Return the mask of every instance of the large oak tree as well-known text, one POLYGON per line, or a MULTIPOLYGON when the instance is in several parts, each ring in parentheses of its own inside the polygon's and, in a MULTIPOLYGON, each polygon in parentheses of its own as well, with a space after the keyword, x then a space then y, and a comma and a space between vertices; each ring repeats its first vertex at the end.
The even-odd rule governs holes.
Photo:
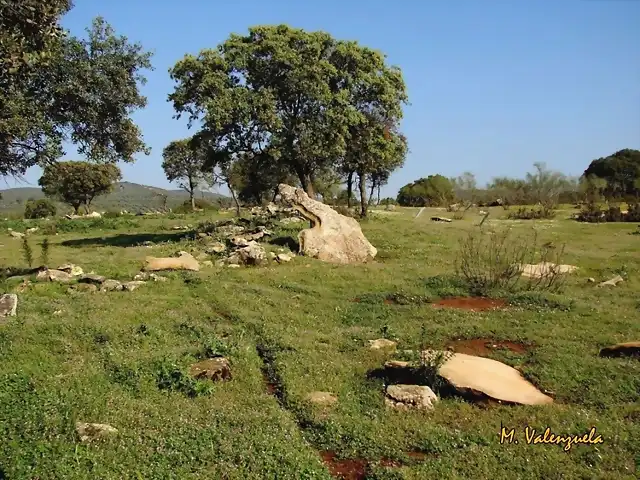
POLYGON ((141 71, 150 68, 150 54, 143 51, 141 45, 130 43, 126 37, 116 35, 113 29, 101 18, 96 18, 87 30, 87 38, 78 38, 64 31, 58 22, 71 6, 71 1, 0 0, 0 176, 24 174, 28 168, 37 164, 43 165, 57 160, 64 154, 63 143, 72 142, 78 147, 79 153, 91 160, 112 162, 119 161, 131 162, 138 152, 148 153, 140 131, 130 117, 132 112, 145 106, 146 98, 139 93, 139 85, 145 81, 141 71))

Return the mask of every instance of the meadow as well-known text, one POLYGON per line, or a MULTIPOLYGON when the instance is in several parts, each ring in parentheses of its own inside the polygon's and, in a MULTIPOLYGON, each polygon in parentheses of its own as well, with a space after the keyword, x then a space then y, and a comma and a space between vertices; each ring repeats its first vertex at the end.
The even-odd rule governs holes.
MULTIPOLYGON (((600 358, 600 348, 617 343, 640 340, 640 237, 635 224, 582 224, 570 219, 571 209, 560 210, 554 220, 512 221, 496 206, 481 229, 508 228, 524 236, 536 231, 541 241, 564 247, 563 263, 579 266, 558 292, 524 292, 504 294, 505 308, 486 311, 434 307, 443 298, 470 295, 453 277, 460 242, 483 218, 472 210, 462 219, 447 223, 430 221, 433 215, 451 216, 441 209, 427 209, 416 219, 417 207, 374 213, 360 224, 365 235, 379 251, 374 261, 361 265, 332 265, 298 255, 287 263, 245 268, 204 267, 198 272, 166 272, 167 282, 148 282, 131 292, 85 292, 54 282, 3 280, 0 293, 18 292, 17 316, 0 319, 0 478, 7 479, 369 479, 634 479, 640 474, 640 363, 637 358, 600 358), (397 411, 384 405, 384 379, 376 374, 388 359, 401 359, 405 350, 449 348, 495 358, 520 370, 526 378, 555 399, 552 405, 526 406, 478 403, 456 396, 442 396, 431 411, 397 411), (594 426, 604 442, 597 445, 576 445, 567 452, 560 445, 526 443, 523 431, 527 427, 564 435, 584 433, 594 426), (219 353, 231 361, 232 380, 221 382, 194 381, 188 374, 190 364, 219 353), (112 425, 119 433, 95 442, 81 443, 76 432, 77 421, 112 425), (370 350, 368 340, 388 338, 398 342, 397 353, 370 350), (337 403, 323 406, 308 403, 307 394, 317 391, 334 393, 337 403), (601 282, 618 274, 626 280, 613 288, 597 288, 588 278, 601 282), (515 429, 519 443, 500 442, 502 427, 515 429)), ((70 263, 113 279, 130 280, 140 271, 145 255, 169 256, 181 250, 202 254, 202 239, 172 228, 233 215, 207 212, 201 214, 73 220, 50 237, 49 267, 70 263)), ((19 232, 36 225, 41 229, 30 235, 36 266, 46 221, 0 221, 0 265, 25 269, 21 241, 8 235, 7 227, 19 232)), ((293 246, 300 226, 281 226, 264 246, 275 253, 293 246)))

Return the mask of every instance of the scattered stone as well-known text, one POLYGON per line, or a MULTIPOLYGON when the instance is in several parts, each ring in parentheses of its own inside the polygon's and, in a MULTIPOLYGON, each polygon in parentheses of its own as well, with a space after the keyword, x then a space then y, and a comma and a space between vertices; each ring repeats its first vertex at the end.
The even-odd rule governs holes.
POLYGON ((385 368, 392 369, 396 368, 399 369, 411 368, 411 363, 407 361, 393 360, 389 361, 388 361, 384 363, 385 368))
POLYGON ((99 287, 95 284, 91 283, 76 283, 78 284, 72 285, 69 289, 69 291, 74 292, 83 292, 92 293, 97 291, 99 287))
POLYGON ((71 264, 66 264, 57 268, 57 270, 62 271, 69 274, 73 276, 80 276, 84 274, 84 273, 81 267, 71 264))
POLYGON ((288 262, 292 260, 292 257, 286 254, 282 253, 281 253, 277 255, 276 258, 279 263, 283 263, 288 262))
POLYGON ((53 313, 53 315, 58 316, 62 314, 62 310, 55 310, 53 313))
POLYGON ((444 217, 434 216, 435 217, 431 217, 432 222, 433 221, 436 221, 450 223, 452 222, 452 219, 444 217))
POLYGON ((106 280, 106 277, 93 273, 89 273, 81 276, 78 280, 79 283, 83 283, 99 285, 103 284, 106 280))
POLYGON ((183 226, 177 225, 172 227, 172 230, 178 231, 183 230, 188 230, 188 228, 187 226, 183 226))
POLYGON ((200 238, 207 238, 209 235, 208 234, 203 232, 200 232, 196 235, 200 238))
POLYGON ((15 316, 17 308, 18 300, 18 296, 15 294, 4 294, 0 296, 0 317, 15 316))
POLYGON ((40 229, 37 227, 34 227, 26 229, 25 233, 28 234, 34 233, 38 231, 40 229))
POLYGON ((107 279, 102 285, 100 290, 103 291, 119 291, 123 290, 123 284, 119 281, 111 279, 107 279))
POLYGON ((36 277, 36 281, 49 281, 63 283, 71 283, 74 279, 73 275, 63 271, 51 269, 47 269, 39 272, 36 277))
POLYGON ((145 260, 146 263, 144 269, 146 271, 177 270, 184 270, 199 271, 199 263, 192 255, 182 251, 180 257, 169 257, 161 258, 148 256, 145 260))
POLYGON ((221 259, 215 262, 215 266, 218 267, 223 267, 225 265, 225 261, 221 259))
POLYGON ((85 215, 85 217, 90 218, 100 218, 103 216, 98 212, 94 212, 96 211, 89 213, 85 215))
POLYGON ((242 237, 234 237, 231 239, 231 243, 237 247, 245 247, 249 246, 249 242, 246 238, 242 237))
POLYGON ((240 265, 238 264, 230 264, 229 263, 228 268, 240 268, 240 265))
POLYGON ((323 261, 344 264, 365 262, 374 258, 378 251, 365 237, 358 222, 354 219, 341 215, 329 206, 312 199, 301 189, 284 184, 280 184, 278 188, 279 193, 283 200, 295 207, 297 211, 312 223, 312 228, 302 230, 298 236, 300 252, 323 261))
POLYGON ((330 392, 315 391, 311 392, 305 396, 306 401, 316 405, 327 406, 337 403, 338 399, 334 394, 330 392))
POLYGON ((372 350, 388 350, 395 351, 397 344, 397 342, 388 339, 380 338, 382 339, 369 340, 369 348, 372 350))
POLYGON ((203 262, 203 266, 208 267, 213 267, 213 262, 210 260, 206 260, 203 262))
POLYGON ((485 210, 481 210, 477 213, 482 216, 487 215, 488 212, 484 211, 485 210))
POLYGON ((216 243, 209 245, 205 251, 206 253, 211 254, 218 254, 223 253, 226 249, 226 245, 220 242, 216 242, 216 243))
POLYGON ((216 228, 216 234, 220 235, 224 237, 231 237, 245 231, 244 227, 239 225, 235 225, 227 225, 216 228))
POLYGON ((288 218, 284 218, 279 221, 281 224, 286 225, 294 223, 302 223, 304 220, 299 217, 286 217, 288 218))
POLYGON ((385 404, 390 407, 401 409, 413 408, 426 410, 430 410, 434 408, 434 403, 438 401, 436 394, 428 386, 410 385, 398 384, 400 385, 391 385, 387 386, 386 391, 385 404))
MULTIPOLYGON (((553 403, 553 399, 539 391, 536 387, 529 382, 515 369, 507 365, 492 359, 458 353, 454 353, 438 367, 438 375, 447 380, 455 390, 462 394, 475 394, 479 392, 493 399, 511 403, 529 405, 537 405, 553 403)), ((427 357, 437 356, 438 352, 425 351, 422 356, 427 357)))
POLYGON ((22 238, 26 235, 25 234, 11 230, 9 233, 12 237, 17 238, 22 238))
POLYGON ((596 282, 595 278, 591 277, 587 279, 587 283, 594 283, 596 282))
POLYGON ((122 284, 123 290, 128 291, 133 291, 147 282, 144 281, 135 280, 133 281, 126 282, 122 284))
POLYGON ((111 426, 106 424, 76 422, 76 431, 80 438, 81 442, 86 443, 118 433, 118 430, 111 426))
POLYGON ((633 341, 631 342, 621 343, 601 349, 600 354, 601 357, 618 357, 629 356, 640 357, 640 341, 633 341))
POLYGON ((574 272, 578 267, 572 265, 556 264, 549 262, 542 262, 538 264, 524 264, 520 266, 521 275, 525 277, 536 278, 543 278, 550 275, 561 274, 566 274, 574 272))
POLYGON ((614 287, 618 285, 620 283, 624 281, 623 277, 619 276, 621 275, 616 275, 616 276, 607 281, 598 284, 598 287, 612 286, 614 287))
POLYGON ((276 259, 277 256, 276 255, 274 252, 270 252, 268 253, 270 258, 272 259, 276 259))
POLYGON ((209 257, 209 255, 205 253, 201 253, 196 256, 196 260, 201 261, 207 260, 209 257))
POLYGON ((224 357, 215 357, 198 362, 192 365, 191 366, 189 371, 191 376, 197 379, 208 379, 213 381, 226 380, 231 380, 232 377, 231 372, 231 367, 229 361, 224 357))

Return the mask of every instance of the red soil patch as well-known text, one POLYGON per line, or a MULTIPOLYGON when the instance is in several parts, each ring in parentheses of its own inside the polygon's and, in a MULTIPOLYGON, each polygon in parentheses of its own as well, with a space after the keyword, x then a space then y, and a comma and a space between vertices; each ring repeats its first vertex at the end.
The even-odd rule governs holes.
POLYGON ((349 459, 339 460, 335 458, 336 456, 335 452, 330 451, 320 452, 323 461, 329 470, 332 476, 344 480, 363 480, 366 478, 368 466, 368 461, 361 459, 349 459))
POLYGON ((271 395, 276 395, 277 391, 277 387, 275 383, 271 381, 269 377, 266 373, 267 372, 263 372, 263 378, 265 386, 266 392, 271 395))
POLYGON ((418 451, 410 451, 405 454, 410 458, 415 461, 422 461, 426 459, 427 455, 426 453, 418 451))
POLYGON ((453 297, 442 299, 432 305, 437 307, 454 308, 472 311, 485 311, 503 308, 506 306, 506 302, 502 300, 480 297, 453 297))
POLYGON ((453 340, 447 343, 446 347, 457 353, 479 356, 488 356, 493 350, 505 349, 515 353, 522 354, 526 353, 529 347, 526 346, 521 343, 504 340, 505 341, 501 341, 485 338, 478 338, 474 339, 463 339, 453 340))

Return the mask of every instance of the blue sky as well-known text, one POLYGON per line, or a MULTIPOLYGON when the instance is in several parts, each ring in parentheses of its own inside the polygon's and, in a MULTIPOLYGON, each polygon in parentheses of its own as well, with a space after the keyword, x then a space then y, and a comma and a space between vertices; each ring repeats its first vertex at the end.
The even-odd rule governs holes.
MULTIPOLYGON (((640 148, 640 0, 422 0, 322 0, 246 0, 239 2, 200 0, 181 2, 166 0, 76 0, 76 5, 62 23, 74 33, 80 34, 96 15, 102 15, 120 33, 152 50, 155 70, 148 73, 148 83, 142 88, 150 104, 134 116, 152 150, 151 156, 141 156, 134 165, 122 165, 124 180, 169 188, 160 165, 162 149, 169 141, 189 135, 185 123, 172 119, 173 110, 166 97, 174 87, 166 71, 185 54, 216 46, 231 33, 245 33, 250 25, 284 23, 309 30, 324 30, 341 39, 353 39, 387 54, 389 63, 402 67, 411 103, 406 109, 403 130, 408 137, 410 153, 403 169, 395 172, 382 194, 394 196, 401 185, 436 172, 450 177, 471 170, 482 184, 497 175, 519 176, 530 170, 534 162, 541 161, 568 174, 581 174, 591 160, 625 148, 640 148)), ((36 169, 28 173, 27 180, 36 185, 40 172, 36 169)))

